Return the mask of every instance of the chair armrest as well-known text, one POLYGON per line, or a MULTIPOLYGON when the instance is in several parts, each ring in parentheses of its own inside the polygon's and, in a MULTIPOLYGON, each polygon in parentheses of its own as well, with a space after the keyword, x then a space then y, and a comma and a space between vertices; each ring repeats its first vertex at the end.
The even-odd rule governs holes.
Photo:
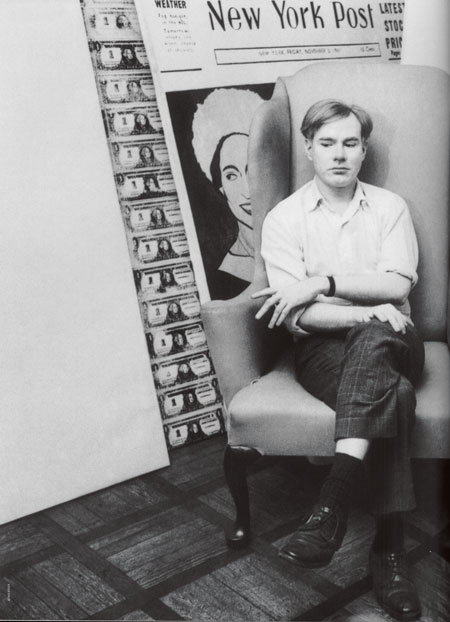
POLYGON ((255 300, 251 299, 251 293, 262 288, 252 284, 238 296, 229 300, 216 300, 203 304, 201 312, 209 348, 218 377, 225 404, 229 404, 233 396, 242 388, 261 376, 269 369, 278 349, 274 346, 276 341, 284 341, 284 335, 280 335, 280 330, 271 331, 267 326, 267 317, 257 321, 254 316, 262 303, 261 299, 255 300))

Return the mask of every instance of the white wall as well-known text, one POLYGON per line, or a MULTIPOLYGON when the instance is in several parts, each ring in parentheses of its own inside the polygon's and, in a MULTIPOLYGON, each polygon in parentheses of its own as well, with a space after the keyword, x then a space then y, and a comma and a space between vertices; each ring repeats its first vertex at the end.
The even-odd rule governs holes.
POLYGON ((406 0, 402 53, 402 64, 428 65, 440 68, 450 74, 450 0, 406 0))
POLYGON ((0 0, 0 77, 2 88, 0 103, 0 334, 0 522, 4 522, 169 464, 139 312, 80 7, 78 0, 0 0))

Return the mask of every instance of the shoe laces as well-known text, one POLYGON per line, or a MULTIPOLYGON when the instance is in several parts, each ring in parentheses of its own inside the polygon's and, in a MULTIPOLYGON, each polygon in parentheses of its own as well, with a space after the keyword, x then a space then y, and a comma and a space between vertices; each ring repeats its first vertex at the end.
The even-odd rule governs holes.
POLYGON ((406 557, 404 553, 388 553, 385 558, 390 571, 393 577, 399 577, 408 578, 408 566, 406 561, 406 557))
POLYGON ((315 509, 312 514, 310 518, 311 522, 320 522, 331 515, 331 511, 329 508, 323 507, 318 508, 320 509, 315 509))

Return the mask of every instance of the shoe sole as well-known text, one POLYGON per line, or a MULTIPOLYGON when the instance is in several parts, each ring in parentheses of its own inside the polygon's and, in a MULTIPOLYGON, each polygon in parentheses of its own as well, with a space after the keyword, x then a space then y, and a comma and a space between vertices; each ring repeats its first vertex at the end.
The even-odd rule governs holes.
POLYGON ((385 611, 393 618, 402 622, 411 622, 417 620, 419 620, 422 614, 421 610, 413 612, 406 613, 404 614, 400 614, 391 609, 389 606, 384 603, 380 599, 376 598, 377 602, 382 608, 385 611))
POLYGON ((291 555, 283 551, 279 551, 278 555, 282 558, 287 560, 303 568, 310 569, 319 568, 327 566, 330 562, 332 558, 328 560, 322 561, 306 561, 291 555))

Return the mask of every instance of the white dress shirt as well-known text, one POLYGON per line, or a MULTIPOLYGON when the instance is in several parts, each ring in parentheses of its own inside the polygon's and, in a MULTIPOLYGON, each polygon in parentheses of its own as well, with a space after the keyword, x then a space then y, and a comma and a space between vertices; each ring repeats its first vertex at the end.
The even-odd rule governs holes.
MULTIPOLYGON (((418 247, 415 232, 407 204, 401 197, 388 190, 358 181, 353 198, 345 212, 339 215, 324 199, 313 179, 274 207, 267 215, 263 224, 261 253, 264 260, 270 286, 277 288, 314 276, 369 274, 380 272, 395 272, 411 280, 413 287, 417 281, 418 247)), ((335 297, 318 296, 317 301, 338 304, 353 304, 349 301, 335 297)), ((409 316, 410 308, 407 302, 398 309, 409 316)), ((287 326, 292 332, 305 335, 305 331, 287 326)), ((295 317, 295 325, 301 313, 295 317)))

